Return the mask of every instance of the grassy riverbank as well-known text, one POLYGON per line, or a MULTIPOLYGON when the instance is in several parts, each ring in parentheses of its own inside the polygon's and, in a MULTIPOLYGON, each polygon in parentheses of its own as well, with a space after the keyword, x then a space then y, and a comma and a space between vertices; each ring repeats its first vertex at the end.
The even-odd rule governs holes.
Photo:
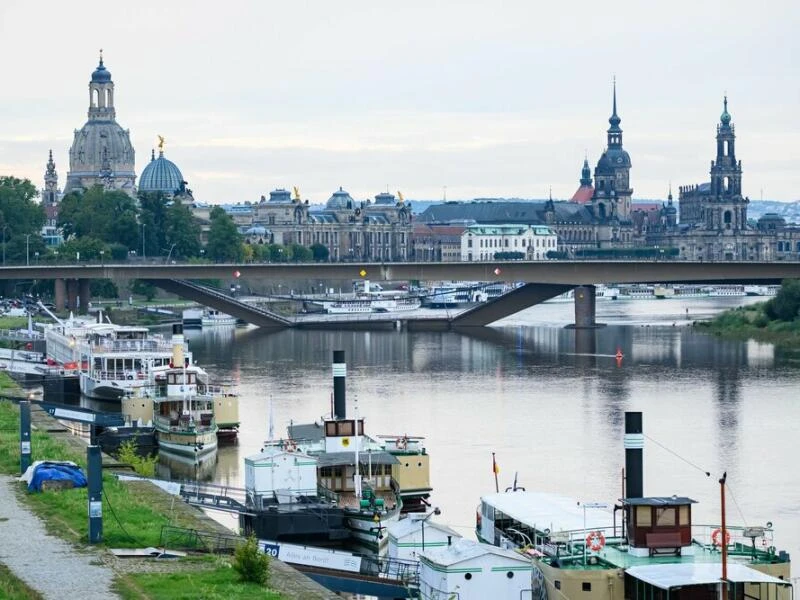
POLYGON ((695 323, 697 328, 731 339, 751 339, 774 344, 784 352, 790 354, 800 352, 800 282, 793 280, 784 282, 777 296, 769 301, 740 307, 723 312, 709 321, 695 323))
MULTIPOLYGON (((162 600, 197 598, 222 598, 234 600, 256 598, 278 600, 283 596, 278 592, 256 584, 240 582, 227 557, 201 555, 174 561, 161 561, 125 559, 114 566, 118 559, 102 551, 106 548, 139 548, 160 545, 162 525, 202 530, 209 528, 197 511, 188 507, 180 500, 174 500, 147 482, 121 483, 111 474, 104 474, 103 529, 103 543, 98 546, 106 563, 112 566, 117 574, 116 589, 123 598, 162 600)), ((18 496, 28 508, 43 520, 49 532, 77 546, 88 546, 87 488, 28 494, 21 485, 18 496)), ((8 401, 0 401, 0 472, 12 475, 19 473, 19 407, 8 401)), ((68 440, 57 439, 38 429, 32 432, 32 459, 71 460, 86 468, 85 452, 68 440)), ((35 599, 41 597, 0 565, 0 599, 35 599)), ((0 391, 10 395, 16 390, 14 382, 4 373, 0 373, 0 391)))

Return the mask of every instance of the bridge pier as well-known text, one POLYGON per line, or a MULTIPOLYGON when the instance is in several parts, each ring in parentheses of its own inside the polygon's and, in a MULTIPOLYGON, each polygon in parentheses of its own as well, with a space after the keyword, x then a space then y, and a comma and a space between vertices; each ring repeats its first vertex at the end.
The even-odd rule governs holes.
POLYGON ((54 286, 55 304, 56 311, 60 312, 65 310, 66 292, 66 284, 65 280, 61 278, 57 278, 54 282, 54 286))
POLYGON ((77 306, 78 294, 78 280, 74 279, 66 279, 67 304, 66 309, 71 310, 75 310, 79 307, 77 306))
POLYGON ((589 328, 594 328, 598 326, 596 322, 596 289, 594 285, 579 286, 574 289, 574 301, 575 319, 574 326, 576 329, 589 328))
POLYGON ((78 290, 79 314, 87 314, 91 299, 90 284, 90 279, 78 279, 78 290))

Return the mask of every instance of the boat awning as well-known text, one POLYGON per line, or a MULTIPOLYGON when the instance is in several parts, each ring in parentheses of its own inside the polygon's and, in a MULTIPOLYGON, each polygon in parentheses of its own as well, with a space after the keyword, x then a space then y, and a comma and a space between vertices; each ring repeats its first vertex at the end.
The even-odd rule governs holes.
MULTIPOLYGON (((311 455, 318 459, 318 467, 339 466, 354 466, 355 462, 355 457, 354 452, 330 452, 311 455)), ((400 462, 395 456, 387 452, 381 451, 380 452, 362 453, 359 454, 359 463, 363 466, 370 464, 375 465, 390 464, 396 464, 400 462)))
MULTIPOLYGON (((685 564, 666 564, 638 566, 627 569, 626 573, 639 580, 665 590, 678 587, 719 583, 721 578, 721 563, 703 563, 685 564)), ((789 581, 777 578, 740 564, 729 564, 727 568, 728 581, 735 583, 751 583, 755 584, 768 583, 783 585, 790 585, 789 581)))

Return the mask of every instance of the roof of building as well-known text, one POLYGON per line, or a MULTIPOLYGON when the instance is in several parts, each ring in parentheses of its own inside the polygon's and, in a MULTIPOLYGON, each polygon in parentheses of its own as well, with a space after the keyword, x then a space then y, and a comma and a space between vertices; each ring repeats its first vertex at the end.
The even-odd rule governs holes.
POLYGON ((355 202, 348 192, 344 191, 341 186, 337 191, 335 191, 326 203, 326 208, 330 210, 336 210, 349 209, 354 208, 355 202))
POLYGON ((396 197, 388 192, 384 192, 375 196, 375 204, 380 205, 392 205, 396 204, 396 197))
MULTIPOLYGON (((313 455, 319 462, 319 467, 332 466, 351 466, 355 465, 355 452, 327 452, 313 455)), ((395 456, 385 451, 359 452, 359 464, 366 465, 398 464, 399 460, 395 456)))
POLYGON ((417 219, 428 224, 438 223, 471 222, 483 224, 506 223, 513 223, 547 225, 546 215, 548 206, 552 209, 555 222, 584 224, 593 222, 593 216, 588 206, 569 202, 530 201, 520 202, 498 201, 500 202, 489 201, 485 202, 456 202, 430 206, 417 219))
POLYGON ((151 160, 142 172, 139 181, 139 191, 148 192, 161 192, 169 194, 174 194, 180 189, 183 183, 183 177, 178 167, 171 161, 164 157, 164 152, 160 150, 158 158, 152 152, 151 160))
POLYGON ((111 73, 105 67, 101 55, 97 68, 93 72, 91 78, 91 83, 107 83, 111 82, 111 73))
POLYGON ((594 187, 590 185, 586 186, 582 184, 576 191, 570 201, 574 203, 585 204, 591 201, 594 193, 594 187))
POLYGON ((601 529, 609 526, 613 520, 611 511, 607 509, 595 508, 584 510, 583 506, 572 498, 541 492, 513 491, 511 492, 497 493, 483 496, 481 500, 488 503, 503 514, 527 526, 542 530, 552 528, 552 532, 563 531, 575 531, 585 529, 601 529))

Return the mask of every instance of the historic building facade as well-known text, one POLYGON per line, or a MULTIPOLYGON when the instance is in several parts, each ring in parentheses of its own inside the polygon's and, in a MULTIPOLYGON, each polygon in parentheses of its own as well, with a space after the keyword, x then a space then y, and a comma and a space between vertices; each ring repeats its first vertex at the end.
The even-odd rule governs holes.
POLYGON ((548 227, 539 225, 527 225, 500 224, 496 225, 472 225, 467 227, 461 237, 461 262, 478 262, 495 260, 497 255, 505 255, 510 259, 510 255, 517 254, 520 260, 536 261, 549 259, 553 257, 549 253, 557 251, 557 237, 548 227))
POLYGON ((135 192, 134 150, 131 143, 129 130, 124 130, 116 121, 114 86, 110 72, 105 68, 101 52, 99 64, 92 74, 89 84, 89 97, 88 120, 82 128, 74 131, 74 139, 69 152, 69 167, 64 193, 90 188, 96 185, 101 185, 107 190, 121 190, 133 197, 135 192))
POLYGON ((44 187, 40 192, 41 204, 45 214, 45 221, 42 227, 41 234, 47 246, 59 246, 63 241, 63 236, 60 230, 57 226, 59 203, 63 195, 58 186, 58 176, 53 158, 52 150, 50 150, 45 172, 44 177, 44 187))
POLYGON ((237 212, 248 213, 237 221, 248 243, 289 245, 296 244, 308 247, 320 243, 327 248, 331 261, 405 261, 410 260, 412 223, 411 207, 402 199, 386 192, 376 195, 373 201, 357 202, 342 188, 334 192, 322 210, 313 210, 308 201, 302 201, 296 187, 293 194, 284 189, 273 190, 268 200, 263 197, 259 203, 252 205, 237 205, 225 208, 236 220, 237 212))

